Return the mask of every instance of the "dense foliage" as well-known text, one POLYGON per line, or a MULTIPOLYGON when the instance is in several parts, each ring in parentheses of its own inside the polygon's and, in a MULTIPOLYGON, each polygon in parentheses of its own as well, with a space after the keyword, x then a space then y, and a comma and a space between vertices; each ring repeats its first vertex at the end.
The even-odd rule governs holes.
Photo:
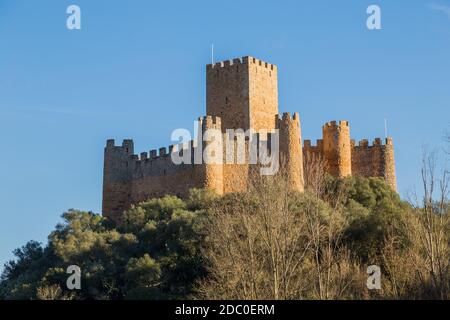
MULTIPOLYGON (((267 197, 258 197, 258 191, 250 190, 244 194, 216 197, 208 191, 192 190, 189 199, 184 200, 171 196, 146 201, 125 212, 123 223, 119 226, 94 213, 70 210, 62 215, 63 220, 48 237, 45 247, 33 240, 14 252, 16 258, 6 264, 0 280, 0 299, 175 299, 199 297, 218 297, 204 288, 215 288, 217 295, 221 288, 230 288, 229 293, 224 292, 222 297, 250 298, 255 297, 273 298, 264 279, 271 278, 264 273, 271 267, 258 269, 260 284, 253 285, 251 295, 240 296, 236 289, 247 287, 242 279, 225 277, 216 270, 240 270, 227 264, 226 255, 216 249, 254 242, 260 252, 265 252, 267 239, 272 239, 278 225, 281 237, 287 226, 277 223, 277 214, 270 217, 274 231, 267 232, 268 238, 258 238, 264 231, 253 233, 245 229, 245 222, 270 211, 285 210, 293 221, 303 221, 305 225, 297 230, 302 237, 289 242, 294 256, 303 259, 299 271, 311 285, 303 284, 301 292, 275 289, 276 298, 448 298, 449 268, 440 274, 448 277, 434 285, 427 270, 427 258, 419 259, 424 249, 419 242, 421 209, 413 208, 398 197, 380 178, 351 178, 333 181, 326 197, 312 194, 290 194, 286 203, 280 202, 273 189, 259 191, 269 192, 267 197), (375 294, 370 294, 365 286, 366 269, 369 264, 379 264, 385 272, 383 290, 375 294), (67 275, 66 270, 69 265, 78 265, 82 272, 82 290, 68 290, 66 286, 67 275), (349 281, 344 290, 322 290, 324 283, 321 276, 324 270, 333 281, 324 285, 338 287, 349 281), (230 218, 226 221, 217 221, 218 213, 230 218), (333 259, 326 260, 326 248, 334 247, 329 254, 333 259), (244 211, 239 220, 233 220, 233 214, 244 211), (343 196, 331 199, 328 195, 340 192, 343 196), (424 275, 419 279, 409 278, 408 274, 424 275), (298 251, 300 241, 305 254, 298 251), (224 240, 223 234, 229 234, 231 238, 224 240), (269 290, 267 294, 262 294, 257 290, 269 290), (412 255, 416 264, 412 264, 412 255)), ((449 248, 449 223, 443 223, 445 249, 446 253, 449 248)), ((240 258, 247 248, 229 254, 240 258)), ((249 270, 244 264, 241 278, 245 276, 249 270)))

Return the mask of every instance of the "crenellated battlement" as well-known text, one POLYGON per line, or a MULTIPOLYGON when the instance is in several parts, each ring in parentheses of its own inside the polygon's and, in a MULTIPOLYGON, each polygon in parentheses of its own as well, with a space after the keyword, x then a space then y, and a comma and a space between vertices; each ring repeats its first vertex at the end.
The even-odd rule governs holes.
POLYGON ((276 115, 275 117, 278 122, 294 122, 298 123, 300 120, 299 113, 297 112, 295 112, 292 116, 290 112, 284 112, 284 113, 276 115))
POLYGON ((384 141, 380 138, 375 138, 370 144, 368 139, 363 139, 358 142, 358 144, 356 144, 356 142, 353 138, 351 141, 352 148, 365 149, 377 147, 392 146, 393 144, 392 138, 386 138, 384 141))
POLYGON ((331 121, 326 123, 323 127, 324 129, 333 128, 337 128, 344 127, 348 128, 349 126, 349 122, 345 120, 340 120, 342 121, 331 121))
POLYGON ((272 70, 276 70, 277 68, 277 66, 276 65, 265 62, 262 60, 252 57, 243 57, 244 61, 248 60, 246 61, 250 64, 251 64, 259 66, 272 70))
POLYGON ((233 60, 226 60, 217 62, 213 64, 208 64, 207 66, 207 70, 217 69, 222 68, 229 68, 241 65, 254 65, 266 68, 270 70, 277 70, 277 66, 273 64, 268 63, 262 60, 249 56, 244 56, 246 57, 231 59, 233 60))
POLYGON ((303 143, 303 149, 302 147, 303 155, 305 161, 317 161, 317 159, 322 159, 323 157, 323 141, 322 139, 318 139, 317 141, 316 139, 315 145, 313 145, 311 140, 304 140, 303 143))
MULTIPOLYGON (((106 149, 112 149, 121 150, 123 153, 128 154, 130 160, 139 161, 151 161, 161 157, 166 157, 170 156, 172 152, 187 151, 194 150, 196 142, 193 140, 191 140, 187 143, 173 144, 166 147, 161 147, 157 149, 153 149, 148 152, 142 152, 139 154, 134 154, 134 144, 133 140, 129 139, 123 140, 122 145, 118 146, 115 145, 115 139, 108 139, 106 145, 106 149)), ((199 127, 204 131, 208 129, 221 129, 221 120, 219 116, 207 116, 199 117, 198 119, 199 127)))
POLYGON ((122 140, 122 144, 120 146, 116 146, 115 143, 115 139, 108 139, 106 144, 106 148, 128 148, 128 150, 130 150, 134 148, 134 143, 132 139, 126 139, 122 140))
POLYGON ((306 149, 318 149, 322 150, 323 148, 323 141, 322 139, 318 139, 317 141, 316 139, 316 143, 317 144, 313 145, 311 140, 304 140, 303 143, 303 148, 306 149))
POLYGON ((200 117, 199 116, 198 121, 203 129, 208 128, 217 129, 221 129, 221 117, 217 116, 214 116, 208 115, 206 116, 200 117))
MULTIPOLYGON (((150 161, 162 157, 167 157, 173 152, 180 150, 179 148, 182 148, 183 144, 177 145, 170 145, 167 147, 162 147, 158 149, 154 149, 147 152, 142 152, 139 154, 134 154, 134 144, 133 140, 128 139, 124 140, 120 146, 115 146, 115 139, 108 139, 106 145, 105 150, 111 150, 111 151, 115 150, 122 153, 123 155, 127 156, 127 159, 135 161, 150 161)), ((189 145, 191 146, 195 143, 191 140, 189 145)), ((183 149, 188 149, 187 147, 183 149)))
MULTIPOLYGON (((162 158, 167 159, 167 161, 171 161, 170 157, 172 153, 178 153, 182 155, 185 152, 193 154, 197 147, 197 141, 192 140, 182 143, 169 145, 168 147, 161 147, 157 149, 153 149, 148 152, 144 151, 137 154, 132 153, 129 151, 133 151, 133 140, 123 140, 122 145, 116 147, 114 139, 109 139, 107 141, 105 150, 109 150, 117 152, 122 155, 122 159, 126 159, 129 165, 127 166, 130 170, 133 168, 130 164, 135 163, 140 166, 143 162, 147 163, 158 160, 162 158)), ((265 132, 260 132, 250 131, 248 132, 243 132, 244 136, 244 141, 237 133, 231 138, 226 131, 226 133, 221 133, 224 149, 226 146, 226 142, 228 139, 236 150, 238 142, 239 143, 245 142, 245 148, 249 150, 249 144, 251 140, 258 149, 260 143, 266 143, 269 151, 271 150, 271 141, 277 138, 279 139, 279 133, 269 131, 265 132)), ((220 118, 218 117, 205 116, 198 119, 204 129, 220 129, 220 118)))
POLYGON ((233 66, 246 64, 248 63, 247 59, 245 62, 244 59, 245 58, 234 58, 236 59, 220 61, 213 64, 208 64, 207 66, 207 70, 222 68, 228 68, 233 66))
POLYGON ((106 148, 114 148, 115 146, 115 140, 113 139, 108 139, 106 144, 106 148))

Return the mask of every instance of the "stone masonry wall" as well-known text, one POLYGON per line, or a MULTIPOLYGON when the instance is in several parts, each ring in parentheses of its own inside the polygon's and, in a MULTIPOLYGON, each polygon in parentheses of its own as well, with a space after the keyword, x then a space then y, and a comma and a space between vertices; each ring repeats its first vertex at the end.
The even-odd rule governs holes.
POLYGON ((146 153, 142 153, 140 157, 129 152, 127 152, 124 146, 115 146, 113 140, 109 140, 105 150, 104 180, 103 195, 103 213, 106 214, 115 221, 120 221, 120 217, 123 211, 127 209, 133 204, 146 200, 150 197, 156 197, 168 194, 176 195, 182 197, 186 197, 190 188, 201 188, 205 185, 203 167, 190 164, 175 165, 171 160, 171 157, 165 148, 160 148, 158 154, 156 150, 150 151, 150 156, 146 153))
POLYGON ((259 131, 262 129, 270 130, 275 128, 276 124, 274 115, 278 115, 278 95, 277 66, 265 62, 248 56, 249 75, 250 83, 249 89, 250 125, 255 131, 259 131))
MULTIPOLYGON (((250 164, 249 152, 251 143, 256 146, 260 146, 260 141, 267 145, 269 154, 272 154, 270 142, 274 133, 265 134, 253 133, 251 142, 248 137, 241 139, 244 152, 243 164, 237 161, 238 140, 235 136, 227 147, 226 142, 228 138, 227 133, 221 133, 220 118, 208 116, 198 120, 203 133, 210 129, 215 129, 220 133, 223 147, 233 148, 234 158, 230 161, 224 152, 221 164, 194 164, 195 153, 198 149, 192 141, 183 152, 189 152, 192 164, 174 164, 171 157, 171 153, 178 153, 182 146, 170 146, 168 153, 166 148, 159 148, 159 153, 155 150, 150 151, 150 155, 144 151, 140 156, 134 154, 132 140, 125 140, 121 146, 115 146, 113 140, 109 140, 105 149, 105 156, 103 206, 103 213, 117 222, 121 222, 121 213, 132 205, 146 200, 153 197, 160 197, 167 194, 177 195, 182 198, 187 198, 190 188, 208 188, 213 190, 218 194, 246 191, 253 174, 258 174, 261 167, 268 166, 260 163, 250 164)), ((287 173, 286 177, 290 180, 290 184, 294 190, 303 191, 303 175, 300 126, 299 116, 296 112, 292 118, 289 113, 285 113, 281 118, 274 116, 277 120, 277 128, 280 134, 279 138, 280 160, 285 162, 278 163, 279 168, 278 172, 287 173)), ((209 142, 204 142, 200 155, 205 152, 209 142)))
POLYGON ((234 59, 233 61, 219 62, 214 65, 207 65, 206 76, 206 115, 219 116, 222 120, 222 125, 223 131, 232 128, 240 128, 244 129, 249 128, 250 124, 249 113, 249 80, 248 63, 240 59, 234 59))
MULTIPOLYGON (((310 140, 304 140, 303 153, 305 159, 323 159, 324 162, 328 161, 328 165, 325 163, 325 171, 329 174, 337 177, 342 176, 342 172, 346 172, 346 175, 352 175, 364 177, 380 177, 384 178, 389 186, 395 191, 397 190, 396 181, 394 150, 392 138, 387 138, 384 145, 380 138, 376 138, 371 146, 367 139, 361 140, 357 146, 354 140, 349 140, 350 157, 347 155, 341 156, 337 150, 333 150, 326 155, 324 149, 324 144, 323 140, 317 140, 317 146, 312 145, 310 140), (349 167, 347 161, 342 162, 342 158, 351 160, 351 164, 349 167), (339 168, 343 163, 346 165, 342 168, 339 168)), ((337 139, 340 133, 335 129, 327 131, 328 140, 337 139)), ((348 149, 344 151, 348 153, 348 149)))
POLYGON ((396 184, 395 165, 393 144, 391 138, 387 138, 383 146, 381 139, 376 138, 371 146, 367 140, 361 140, 356 147, 355 142, 356 141, 352 140, 352 163, 353 175, 356 175, 364 177, 383 177, 393 190, 397 189, 396 184))

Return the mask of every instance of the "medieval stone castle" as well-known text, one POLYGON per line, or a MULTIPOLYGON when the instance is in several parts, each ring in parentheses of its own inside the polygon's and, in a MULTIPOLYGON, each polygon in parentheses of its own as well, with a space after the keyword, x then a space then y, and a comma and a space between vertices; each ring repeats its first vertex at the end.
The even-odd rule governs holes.
MULTIPOLYGON (((243 57, 206 66, 206 116, 199 119, 199 130, 217 129, 221 131, 225 139, 227 129, 252 129, 256 132, 255 139, 271 140, 271 133, 278 128, 279 142, 280 163, 292 188, 301 192, 304 187, 303 172, 304 158, 315 159, 322 159, 327 173, 337 177, 356 175, 367 177, 383 177, 395 191, 396 187, 394 152, 392 138, 387 138, 384 143, 378 137, 370 146, 367 140, 361 140, 357 146, 350 138, 350 129, 347 121, 331 121, 323 126, 323 136, 314 146, 309 139, 302 142, 299 114, 284 113, 281 117, 278 113, 278 97, 277 66, 251 57, 243 57), (267 130, 268 134, 260 135, 260 133, 267 130)), ((224 160, 222 164, 197 164, 192 163, 174 164, 170 155, 174 152, 180 152, 177 146, 144 152, 139 155, 134 154, 133 140, 124 140, 120 146, 116 146, 114 140, 108 140, 105 148, 104 159, 103 214, 115 221, 120 221, 122 212, 134 204, 150 198, 170 194, 186 197, 190 188, 209 188, 220 194, 245 190, 255 165, 248 163, 229 163, 224 160)), ((192 141, 183 152, 190 151, 194 154, 199 145, 192 141)), ((210 142, 203 142, 203 147, 210 142)), ((251 143, 246 139, 245 144, 251 143)))

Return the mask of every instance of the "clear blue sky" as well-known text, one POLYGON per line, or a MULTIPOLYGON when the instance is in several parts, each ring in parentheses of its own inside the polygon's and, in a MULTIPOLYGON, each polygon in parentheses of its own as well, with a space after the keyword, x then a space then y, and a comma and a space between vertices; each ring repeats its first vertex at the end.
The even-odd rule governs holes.
POLYGON ((46 241, 46 236, 60 220, 60 214, 71 207, 100 213, 101 204, 103 147, 107 138, 133 138, 138 152, 169 145, 171 130, 182 127, 191 128, 193 120, 205 113, 205 65, 210 62, 210 46, 214 42, 216 61, 250 55, 278 65, 280 111, 300 111, 304 138, 315 140, 321 136, 321 124, 334 119, 350 120, 352 136, 357 139, 384 137, 384 117, 389 121, 389 132, 395 142, 399 191, 403 196, 419 182, 420 155, 423 143, 439 147, 450 120, 450 0, 381 1, 377 0, 317 1, 107 1, 93 0, 51 1, 0 0, 0 134, 2 138, 0 160, 0 264, 12 257, 11 251, 31 239, 46 241), (374 3, 382 8, 382 31, 369 31, 366 27, 366 7, 374 3), (66 27, 66 7, 71 4, 80 5, 82 12, 82 31, 69 31, 66 27))

